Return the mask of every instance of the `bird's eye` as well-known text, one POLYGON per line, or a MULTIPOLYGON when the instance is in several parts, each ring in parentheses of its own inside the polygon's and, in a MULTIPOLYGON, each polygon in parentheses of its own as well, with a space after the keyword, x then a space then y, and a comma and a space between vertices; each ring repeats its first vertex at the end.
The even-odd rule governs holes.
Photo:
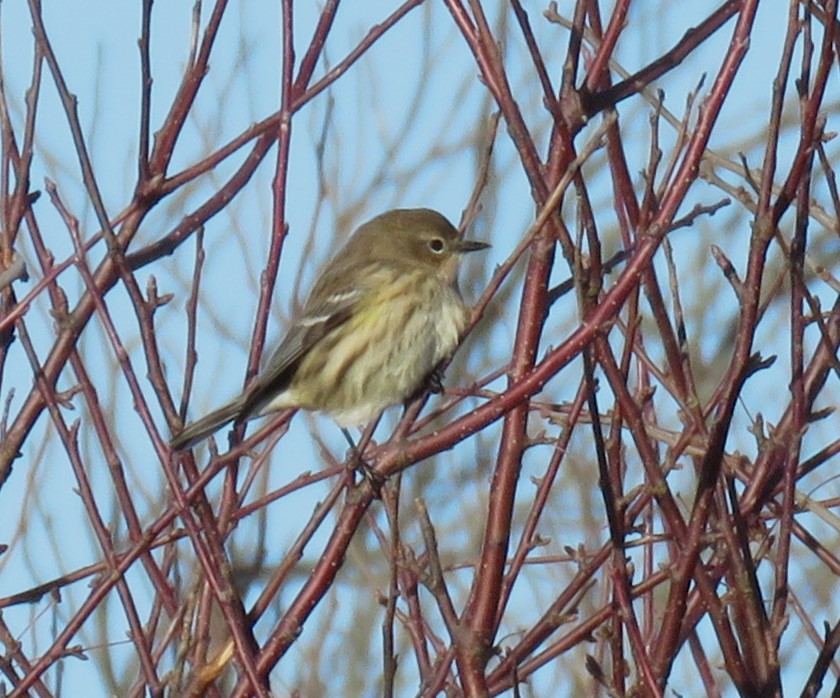
POLYGON ((444 249, 445 245, 443 240, 439 238, 434 238, 429 241, 429 247, 431 251, 437 254, 441 253, 444 249))

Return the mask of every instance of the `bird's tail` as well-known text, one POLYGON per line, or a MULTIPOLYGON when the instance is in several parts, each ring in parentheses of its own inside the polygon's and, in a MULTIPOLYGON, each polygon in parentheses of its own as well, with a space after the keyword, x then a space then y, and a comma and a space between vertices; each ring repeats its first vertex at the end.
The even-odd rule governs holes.
POLYGON ((226 424, 233 421, 242 415, 244 404, 240 398, 229 403, 188 425, 178 434, 172 438, 169 445, 173 451, 179 451, 190 447, 208 436, 226 424))

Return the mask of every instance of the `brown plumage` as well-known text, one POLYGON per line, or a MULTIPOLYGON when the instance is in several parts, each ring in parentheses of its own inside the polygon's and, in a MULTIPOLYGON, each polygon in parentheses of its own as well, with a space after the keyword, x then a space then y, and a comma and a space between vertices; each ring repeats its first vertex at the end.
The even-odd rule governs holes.
POLYGON ((439 363, 455 350, 469 314, 456 284, 460 255, 488 247, 486 243, 464 240, 444 216, 430 209, 405 209, 386 212, 361 226, 338 253, 327 263, 308 297, 301 314, 263 368, 238 398, 191 424, 171 440, 170 447, 177 451, 191 446, 229 422, 237 422, 285 408, 296 407, 328 413, 343 427, 362 425, 387 407, 404 401, 414 394, 439 363))

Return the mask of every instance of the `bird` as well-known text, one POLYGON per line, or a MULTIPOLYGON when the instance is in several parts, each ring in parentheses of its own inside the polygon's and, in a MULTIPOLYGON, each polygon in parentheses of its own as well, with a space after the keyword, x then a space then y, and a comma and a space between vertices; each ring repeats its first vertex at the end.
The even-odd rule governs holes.
POLYGON ((343 429, 362 426, 390 406, 406 402, 420 391, 442 362, 455 351, 468 324, 469 312, 458 287, 458 269, 462 255, 490 247, 487 243, 463 238, 445 216, 428 208, 390 210, 362 224, 322 269, 296 320, 263 367, 237 398, 185 427, 170 440, 170 448, 177 452, 193 446, 230 422, 238 423, 284 409, 297 408, 328 414, 343 429))

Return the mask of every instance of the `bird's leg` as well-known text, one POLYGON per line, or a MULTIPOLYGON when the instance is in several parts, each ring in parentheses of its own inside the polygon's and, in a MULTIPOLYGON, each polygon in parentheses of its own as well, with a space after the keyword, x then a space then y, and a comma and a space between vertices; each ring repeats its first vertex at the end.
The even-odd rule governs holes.
POLYGON ((443 384, 444 370, 441 364, 432 370, 426 378, 425 381, 424 389, 431 393, 438 394, 443 393, 443 384))
POLYGON ((368 480, 377 492, 380 490, 386 479, 385 477, 373 469, 364 459, 362 453, 364 445, 369 442, 369 438, 365 441, 363 436, 363 442, 357 445, 346 428, 341 427, 341 430, 350 446, 352 456, 351 467, 368 480))
POLYGON ((420 398, 432 393, 437 394, 443 393, 443 385, 442 383, 445 371, 442 363, 427 374, 416 390, 406 398, 403 404, 407 412, 409 406, 420 398))

